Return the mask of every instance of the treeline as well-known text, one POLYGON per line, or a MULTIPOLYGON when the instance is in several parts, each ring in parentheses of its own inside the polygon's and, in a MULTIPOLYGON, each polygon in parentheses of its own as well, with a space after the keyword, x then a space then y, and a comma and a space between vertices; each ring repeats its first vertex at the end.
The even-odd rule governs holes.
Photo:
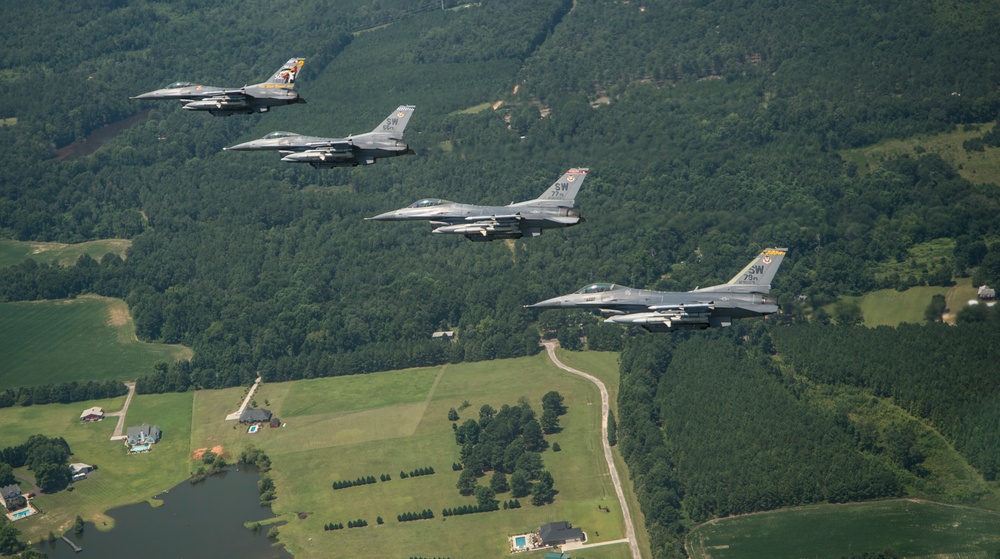
POLYGON ((996 445, 995 427, 1000 424, 1000 383, 995 366, 1000 358, 1000 314, 995 313, 989 320, 961 324, 957 327, 940 324, 913 325, 903 324, 896 328, 874 328, 830 326, 816 324, 774 329, 773 336, 776 347, 797 372, 816 382, 864 387, 880 396, 891 397, 895 404, 938 428, 987 480, 996 480, 1000 471, 1000 447, 996 445))
POLYGON ((117 397, 128 393, 128 388, 121 381, 113 380, 98 381, 94 380, 87 381, 73 381, 61 383, 29 387, 8 388, 0 392, 0 408, 19 406, 39 405, 53 403, 69 403, 117 397))
POLYGON ((13 468, 26 467, 34 473, 35 482, 45 493, 52 493, 67 487, 71 480, 70 470, 68 460, 72 453, 68 444, 62 437, 49 437, 40 434, 29 437, 23 444, 0 448, 0 487, 14 483, 13 468))

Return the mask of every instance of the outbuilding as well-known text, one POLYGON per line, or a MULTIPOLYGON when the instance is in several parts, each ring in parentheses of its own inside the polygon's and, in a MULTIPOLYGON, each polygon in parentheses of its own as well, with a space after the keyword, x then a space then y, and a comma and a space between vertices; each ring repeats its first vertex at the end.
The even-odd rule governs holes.
POLYGON ((81 422, 86 422, 99 421, 104 418, 104 412, 103 408, 99 407, 93 407, 86 410, 81 414, 80 419, 81 422))

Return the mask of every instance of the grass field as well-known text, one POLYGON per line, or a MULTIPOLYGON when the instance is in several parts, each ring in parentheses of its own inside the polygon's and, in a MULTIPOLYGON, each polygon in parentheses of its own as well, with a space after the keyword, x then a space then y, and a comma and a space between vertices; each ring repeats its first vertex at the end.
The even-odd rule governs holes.
MULTIPOLYGON (((931 301, 932 296, 936 294, 946 295, 949 288, 945 287, 919 286, 900 292, 894 289, 885 289, 871 292, 859 297, 846 296, 841 299, 855 302, 862 310, 865 326, 872 327, 883 325, 896 326, 902 323, 920 324, 925 322, 924 313, 931 301)), ((828 312, 833 312, 834 305, 830 305, 828 312)))
MULTIPOLYGON (((625 536, 622 515, 600 451, 600 398, 595 385, 554 368, 544 355, 528 358, 263 385, 254 398, 260 406, 270 408, 287 426, 251 435, 220 420, 238 405, 244 389, 197 393, 195 400, 191 449, 220 445, 235 456, 250 441, 270 454, 278 496, 272 510, 290 522, 281 528, 281 539, 298 559, 316 557, 372 557, 445 556, 508 557, 507 535, 531 531, 548 522, 564 519, 585 530, 592 542, 617 540, 625 536), (473 498, 460 496, 455 486, 459 475, 450 468, 460 455, 446 411, 468 401, 470 406, 460 411, 461 421, 476 417, 483 403, 498 408, 526 396, 540 414, 540 397, 551 389, 563 394, 569 413, 561 418, 562 431, 546 438, 561 445, 561 452, 546 451, 542 456, 559 492, 553 504, 536 508, 522 498, 522 509, 444 518, 440 510, 474 502, 473 498), (389 473, 392 481, 333 491, 332 481, 389 473), (367 528, 324 532, 323 524, 364 518, 371 524, 367 528), (436 519, 397 524, 398 513, 433 509, 436 519), (437 474, 400 480, 399 472, 432 465, 437 474), (386 520, 383 526, 375 525, 377 515, 386 520), (611 509, 611 513, 600 512, 598 505, 611 509)), ((626 544, 574 552, 574 558, 628 558, 626 544)), ((595 360, 611 363, 616 357, 596 355, 595 360)))
POLYGON ((69 244, 42 242, 27 242, 7 240, 0 240, 0 266, 7 266, 21 263, 25 259, 31 259, 46 263, 56 261, 63 266, 74 265, 79 257, 83 254, 88 254, 95 260, 100 261, 105 254, 112 253, 124 258, 127 250, 133 241, 125 239, 105 239, 76 244, 69 244))
MULTIPOLYGON (((31 435, 61 436, 67 440, 74 455, 71 460, 99 466, 86 480, 75 483, 75 490, 40 496, 32 501, 45 513, 16 523, 24 538, 34 542, 47 535, 50 530, 59 533, 69 528, 77 514, 103 529, 113 527, 113 520, 103 513, 112 508, 149 499, 185 480, 189 475, 189 453, 193 394, 138 395, 133 398, 125 425, 139 425, 146 422, 160 426, 164 436, 149 454, 126 455, 123 442, 110 440, 118 418, 108 418, 100 422, 81 424, 78 419, 82 410, 97 405, 109 412, 117 411, 124 405, 125 397, 72 404, 54 404, 0 409, 0 447, 21 444, 31 435)), ((31 474, 23 468, 14 472, 23 478, 31 474)), ((22 484, 22 491, 28 492, 27 484, 22 484)))
POLYGON ((985 183, 1000 184, 1000 148, 986 147, 983 152, 967 151, 962 147, 964 141, 981 136, 994 127, 995 123, 988 123, 980 125, 966 125, 951 132, 929 135, 919 135, 901 140, 886 140, 869 147, 841 151, 841 156, 846 160, 856 163, 860 172, 864 173, 880 167, 881 161, 887 158, 900 155, 908 155, 916 157, 928 152, 937 154, 956 168, 962 177, 974 183, 985 183))
POLYGON ((836 559, 854 554, 892 549, 902 557, 933 557, 937 559, 991 559, 1000 548, 1000 513, 971 508, 908 500, 896 500, 860 504, 838 505, 822 505, 723 519, 700 525, 689 534, 687 548, 692 559, 775 559, 793 558, 836 559))
POLYGON ((75 299, 54 301, 8 303, 0 304, 0 383, 0 389, 19 386, 31 386, 76 380, 131 379, 150 373, 157 362, 190 359, 192 352, 183 346, 143 343, 136 339, 134 325, 126 304, 119 299, 86 296, 75 299))

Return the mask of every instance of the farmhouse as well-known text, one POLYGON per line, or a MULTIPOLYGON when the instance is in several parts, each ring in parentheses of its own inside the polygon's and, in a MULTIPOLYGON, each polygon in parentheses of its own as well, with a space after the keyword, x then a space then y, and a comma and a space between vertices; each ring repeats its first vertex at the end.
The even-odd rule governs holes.
POLYGON ((86 410, 82 413, 80 417, 80 421, 82 422, 101 421, 104 417, 104 412, 103 408, 99 407, 93 407, 86 410))
POLYGON ((157 443, 161 437, 162 433, 159 427, 145 423, 137 427, 128 427, 126 434, 126 443, 128 446, 143 445, 149 445, 157 443))
POLYGON ((992 300, 996 299, 996 293, 994 288, 990 288, 986 285, 978 287, 978 297, 983 300, 992 300))
POLYGON ((27 502, 21 492, 20 487, 16 484, 11 484, 11 485, 0 487, 0 500, 6 509, 6 510, 13 511, 25 507, 27 502))
POLYGON ((586 537, 582 530, 578 528, 572 528, 568 522, 562 521, 547 524, 540 527, 538 533, 539 540, 542 547, 557 546, 567 543, 585 541, 586 537))
POLYGON ((455 332, 450 330, 448 331, 439 331, 432 333, 432 339, 453 339, 455 336, 455 332))
POLYGON ((263 423, 267 422, 271 419, 272 415, 270 411, 265 409, 246 408, 240 415, 239 420, 240 423, 263 423))

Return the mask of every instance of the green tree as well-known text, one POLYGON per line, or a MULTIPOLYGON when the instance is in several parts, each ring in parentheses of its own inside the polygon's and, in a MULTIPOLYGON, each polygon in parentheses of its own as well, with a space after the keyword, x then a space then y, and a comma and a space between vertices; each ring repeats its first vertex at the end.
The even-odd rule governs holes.
POLYGON ((551 434, 560 430, 558 413, 553 408, 547 408, 543 410, 540 423, 542 429, 545 434, 551 434))
POLYGON ((13 468, 8 464, 0 462, 0 487, 10 485, 16 483, 13 473, 13 468))
POLYGON ((564 398, 558 391, 550 391, 542 396, 542 404, 543 410, 551 409, 559 415, 562 415, 566 413, 564 405, 564 398))
POLYGON ((615 417, 614 413, 609 410, 609 413, 607 419, 607 432, 608 442, 610 446, 615 446, 617 443, 617 426, 615 417))
POLYGON ((77 515, 74 522, 72 526, 72 530, 74 534, 79 535, 84 532, 84 522, 81 516, 77 515))
POLYGON ((506 475, 500 471, 495 471, 490 480, 490 487, 494 492, 496 494, 504 493, 510 490, 510 487, 506 475))
POLYGON ((521 470, 517 470, 510 476, 510 488, 512 496, 516 498, 521 498, 531 494, 531 485, 529 475, 525 472, 521 470))
POLYGON ((537 420, 533 419, 524 424, 522 434, 524 442, 524 448, 528 451, 539 452, 547 448, 547 443, 544 439, 541 426, 537 420))
POLYGON ((555 492, 553 488, 554 481, 551 475, 548 471, 542 471, 539 475, 538 479, 533 486, 531 492, 533 505, 538 506, 551 502, 554 496, 555 492))
POLYGON ((925 311, 925 319, 929 322, 941 322, 943 319, 943 314, 946 308, 946 300, 944 294, 936 294, 932 296, 931 301, 925 311))
POLYGON ((462 472, 457 483, 457 487, 461 495, 466 496, 472 495, 476 488, 476 481, 477 479, 474 471, 470 468, 465 468, 462 472))
POLYGON ((20 532, 10 523, 5 521, 0 524, 0 555, 12 555, 23 550, 25 546, 19 539, 20 532))
POLYGON ((448 416, 448 420, 451 421, 458 421, 459 419, 459 415, 457 411, 454 407, 450 408, 449 407, 448 416))
POLYGON ((475 493, 477 503, 480 507, 487 508, 494 506, 497 502, 495 498, 495 492, 490 487, 484 486, 476 486, 475 493))

